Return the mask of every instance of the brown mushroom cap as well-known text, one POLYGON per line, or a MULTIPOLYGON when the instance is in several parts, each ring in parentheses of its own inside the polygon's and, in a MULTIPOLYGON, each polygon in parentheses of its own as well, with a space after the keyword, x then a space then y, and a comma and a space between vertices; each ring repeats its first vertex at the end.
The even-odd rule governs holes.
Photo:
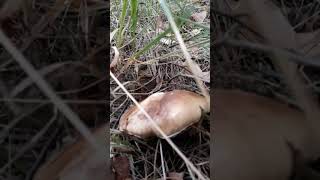
POLYGON ((304 115, 301 111, 288 107, 288 105, 266 97, 238 90, 233 90, 215 89, 213 95, 212 111, 214 109, 214 137, 215 139, 213 151, 213 162, 215 162, 215 179, 258 180, 281 180, 288 179, 293 170, 292 167, 292 153, 287 143, 287 141, 306 155, 308 154, 307 136, 308 129, 304 115))
MULTIPOLYGON (((167 92, 161 92, 155 93, 150 96, 141 102, 140 104, 144 109, 168 137, 173 136, 177 134, 191 125, 199 121, 202 113, 201 108, 206 112, 209 112, 209 105, 204 97, 196 93, 184 90, 175 90, 167 92)), ((136 106, 132 106, 124 113, 120 119, 120 130, 132 135, 142 138, 147 138, 155 135, 162 138, 159 132, 153 129, 152 125, 144 114, 136 106)))

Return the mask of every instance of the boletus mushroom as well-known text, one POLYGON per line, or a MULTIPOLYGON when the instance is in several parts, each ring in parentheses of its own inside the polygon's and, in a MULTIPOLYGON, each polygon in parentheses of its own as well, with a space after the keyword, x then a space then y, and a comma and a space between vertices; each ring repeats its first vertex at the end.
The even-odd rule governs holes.
MULTIPOLYGON (((172 90, 174 91, 162 92, 158 92, 151 95, 141 102, 140 104, 144 109, 167 136, 171 137, 176 135, 191 125, 198 122, 201 118, 202 112, 209 112, 210 107, 208 103, 204 97, 196 93, 184 90, 172 90)), ((149 120, 137 106, 132 106, 128 109, 127 109, 120 119, 119 127, 120 131, 124 132, 128 134, 133 135, 140 138, 148 138, 156 136, 163 138, 160 133, 156 130, 149 120)))
MULTIPOLYGON (((288 180, 293 173, 295 154, 291 149, 297 149, 308 159, 316 159, 320 154, 319 143, 313 143, 310 140, 310 128, 303 112, 298 109, 293 108, 282 102, 262 96, 238 90, 216 89, 212 93, 213 102, 212 106, 214 121, 214 143, 211 147, 213 151, 212 160, 214 163, 214 179, 221 180, 288 180)), ((318 122, 318 127, 320 127, 320 120, 318 122)), ((311 177, 309 173, 305 176, 311 177)), ((319 133, 320 131, 314 132, 319 133)))

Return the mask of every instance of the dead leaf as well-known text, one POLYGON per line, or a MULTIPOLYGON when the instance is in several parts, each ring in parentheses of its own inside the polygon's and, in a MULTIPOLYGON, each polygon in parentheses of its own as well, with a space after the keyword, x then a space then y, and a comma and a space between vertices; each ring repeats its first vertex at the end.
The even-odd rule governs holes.
POLYGON ((174 172, 170 172, 169 174, 168 172, 168 176, 167 179, 172 180, 183 180, 184 175, 183 171, 182 173, 174 172))
POLYGON ((203 12, 195 13, 190 17, 196 22, 199 22, 200 23, 204 21, 207 15, 207 11, 201 11, 203 12))
POLYGON ((116 157, 116 156, 112 158, 112 166, 115 174, 116 180, 131 180, 130 173, 130 168, 129 159, 125 156, 120 156, 116 157))
POLYGON ((116 29, 110 33, 110 43, 111 43, 114 37, 118 30, 118 28, 116 29))
POLYGON ((161 16, 158 16, 156 20, 156 31, 157 33, 161 33, 165 31, 164 30, 169 26, 165 24, 161 16))
POLYGON ((199 29, 195 29, 191 31, 191 35, 194 36, 198 35, 199 33, 200 35, 201 30, 199 29))
POLYGON ((161 37, 160 42, 166 45, 171 45, 177 41, 172 40, 168 38, 162 38, 161 37))
POLYGON ((113 59, 110 65, 110 69, 111 69, 115 68, 118 63, 119 63, 119 58, 120 60, 119 56, 119 52, 117 48, 118 47, 113 46, 112 47, 114 50, 115 54, 113 59))

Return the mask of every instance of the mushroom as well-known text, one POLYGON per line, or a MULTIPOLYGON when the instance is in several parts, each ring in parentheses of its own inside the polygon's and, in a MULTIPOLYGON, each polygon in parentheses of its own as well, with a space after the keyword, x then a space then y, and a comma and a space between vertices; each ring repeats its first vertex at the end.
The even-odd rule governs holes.
MULTIPOLYGON (((86 180, 90 179, 101 180, 107 179, 108 176, 109 178, 108 169, 106 166, 107 161, 105 158, 101 158, 101 154, 96 151, 90 146, 86 143, 85 139, 81 138, 74 143, 66 146, 57 154, 44 163, 36 172, 33 178, 35 180, 71 180, 75 179, 82 180, 86 180)), ((106 131, 108 127, 109 129, 109 124, 106 124, 93 131, 93 135, 96 140, 100 143, 106 144, 106 131)))
MULTIPOLYGON (((184 90, 172 90, 174 91, 163 92, 159 92, 155 93, 143 100, 140 104, 144 109, 161 129, 169 138, 176 135, 191 125, 198 122, 200 119, 203 111, 205 112, 209 112, 209 104, 204 97, 196 93, 184 90)), ((140 138, 148 138, 153 136, 157 136, 163 138, 159 132, 153 128, 153 126, 149 120, 137 106, 132 106, 124 113, 120 119, 119 126, 120 126, 119 130, 128 134, 136 136, 140 138)))
POLYGON ((214 122, 214 139, 212 160, 214 163, 214 179, 223 180, 271 180, 288 180, 293 170, 293 161, 291 145, 303 153, 308 159, 312 159, 320 155, 318 148, 315 152, 310 146, 309 135, 310 131, 305 117, 303 113, 297 109, 291 108, 286 104, 268 98, 237 90, 222 90, 215 89, 213 92, 213 104, 212 106, 214 122))

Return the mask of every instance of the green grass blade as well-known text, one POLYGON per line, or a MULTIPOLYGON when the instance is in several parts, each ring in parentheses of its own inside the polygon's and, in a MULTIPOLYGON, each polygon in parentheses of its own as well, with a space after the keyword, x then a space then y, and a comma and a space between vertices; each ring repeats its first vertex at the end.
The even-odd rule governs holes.
POLYGON ((131 24, 130 26, 131 38, 135 38, 136 30, 138 19, 138 0, 131 0, 131 24))
POLYGON ((150 42, 144 47, 139 51, 133 55, 133 58, 137 58, 143 54, 147 51, 151 49, 154 45, 158 44, 161 38, 165 37, 167 33, 168 34, 170 31, 171 33, 171 28, 168 28, 167 30, 161 33, 154 39, 150 42))
MULTIPOLYGON (((154 45, 157 45, 160 41, 160 39, 165 37, 168 33, 172 32, 171 28, 169 27, 167 30, 161 33, 154 39, 150 42, 144 47, 139 51, 135 53, 135 54, 131 57, 136 59, 137 58, 143 54, 147 51, 151 49, 154 45)), ((177 21, 177 25, 178 27, 182 26, 185 22, 185 21, 180 19, 176 19, 177 21)))
POLYGON ((123 32, 125 24, 125 19, 127 12, 128 0, 123 0, 122 3, 122 10, 120 19, 119 24, 119 30, 117 36, 117 47, 120 47, 122 45, 123 41, 123 32))

